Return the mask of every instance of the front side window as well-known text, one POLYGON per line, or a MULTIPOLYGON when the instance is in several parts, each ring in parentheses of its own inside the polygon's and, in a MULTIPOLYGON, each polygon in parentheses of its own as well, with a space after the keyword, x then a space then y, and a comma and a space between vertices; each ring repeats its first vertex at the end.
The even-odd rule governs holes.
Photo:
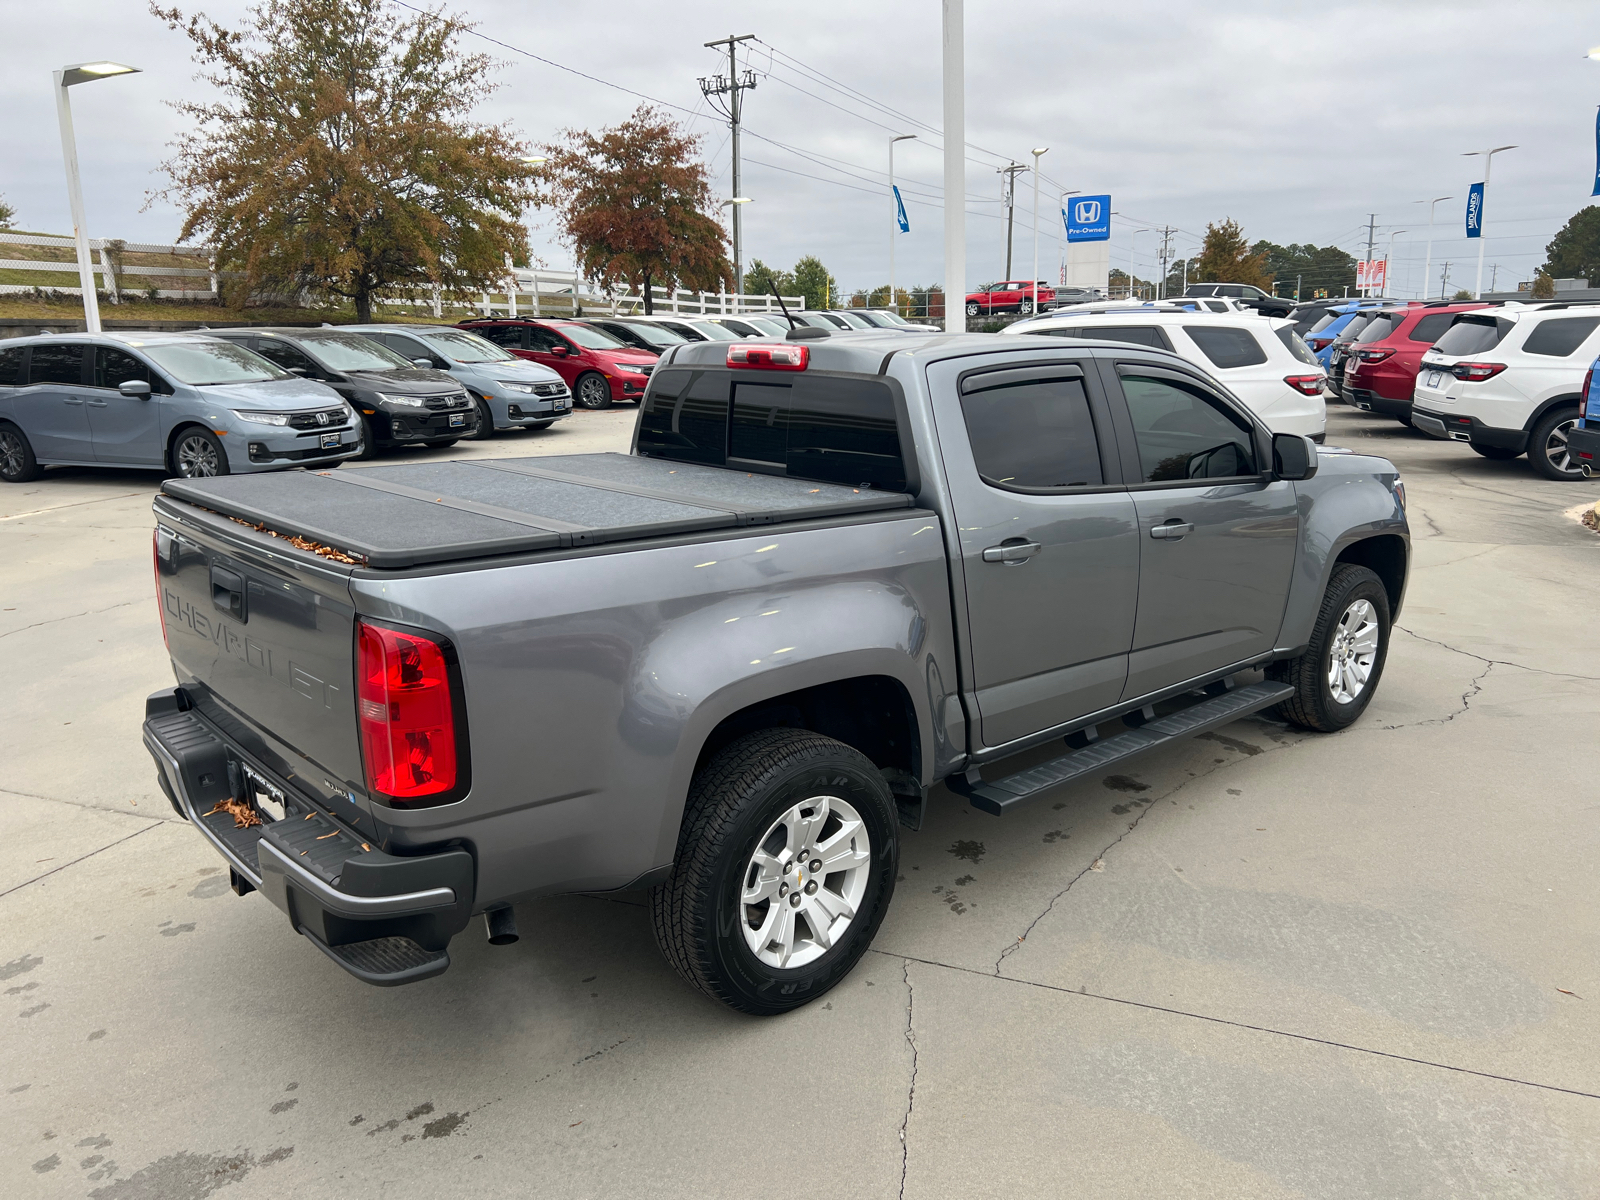
POLYGON ((46 344, 33 346, 30 369, 30 383, 35 384, 57 384, 82 385, 83 346, 79 344, 46 344))
POLYGON ((520 326, 507 326, 491 325, 478 327, 473 330, 474 334, 498 346, 514 348, 524 348, 524 329, 520 326))
POLYGON ((141 381, 153 383, 151 370, 143 362, 124 351, 110 347, 96 347, 96 355, 94 363, 94 387, 116 390, 124 382, 141 381))
POLYGON ((1219 369, 1232 369, 1267 363, 1267 354, 1248 328, 1226 326, 1199 326, 1185 325, 1184 331, 1212 364, 1219 369))
POLYGON ((526 328, 527 348, 535 352, 551 353, 559 346, 566 349, 570 349, 569 344, 550 329, 540 326, 531 326, 526 328))
POLYGON ((1050 489, 1100 485, 1104 482, 1095 429, 1082 378, 1036 378, 983 389, 979 375, 979 389, 961 396, 962 413, 978 471, 985 484, 999 488, 1050 489))
POLYGON ((307 352, 320 358, 325 365, 334 371, 388 371, 413 365, 404 358, 371 339, 357 336, 309 333, 297 335, 298 340, 307 352))
POLYGON ((1144 483, 1164 483, 1258 475, 1252 431, 1247 422, 1197 386, 1191 387, 1161 378, 1124 375, 1121 381, 1134 429, 1144 483))
POLYGON ((22 350, 21 346, 5 349, 0 349, 0 386, 16 386, 22 382, 21 374, 22 350))
POLYGON ((180 382, 195 386, 255 382, 286 378, 286 373, 261 356, 240 345, 219 339, 197 340, 193 342, 175 342, 146 347, 143 352, 161 369, 180 382))
POLYGON ((1539 323, 1528 336, 1523 348, 1526 353, 1558 357, 1566 357, 1576 352, 1600 324, 1600 317, 1576 317, 1571 318, 1548 319, 1539 323))
POLYGON ((263 338, 258 341, 256 353, 265 358, 285 371, 300 370, 314 376, 320 373, 312 360, 296 348, 288 344, 269 338, 263 338))

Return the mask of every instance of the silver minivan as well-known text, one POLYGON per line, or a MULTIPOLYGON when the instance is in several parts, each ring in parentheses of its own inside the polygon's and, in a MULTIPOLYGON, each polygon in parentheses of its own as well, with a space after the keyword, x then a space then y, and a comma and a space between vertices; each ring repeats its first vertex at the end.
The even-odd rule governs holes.
POLYGON ((333 389, 283 370, 244 347, 198 333, 103 333, 35 336, 0 342, 0 481, 18 483, 36 479, 45 464, 159 469, 189 478, 297 467, 329 467, 361 451, 361 435, 352 410, 333 389))
POLYGON ((494 432, 520 428, 543 429, 572 413, 572 397, 562 377, 550 368, 522 359, 473 332, 454 327, 410 324, 373 324, 341 327, 342 331, 363 334, 419 366, 425 361, 434 368, 448 372, 465 386, 479 408, 478 428, 468 437, 478 439, 490 438, 494 432))

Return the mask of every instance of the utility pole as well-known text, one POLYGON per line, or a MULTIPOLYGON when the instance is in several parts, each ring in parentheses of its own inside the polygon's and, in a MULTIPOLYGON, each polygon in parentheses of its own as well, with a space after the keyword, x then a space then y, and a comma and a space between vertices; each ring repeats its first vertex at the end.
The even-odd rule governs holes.
POLYGON ((1003 176, 1003 201, 1007 209, 1007 240, 1005 273, 1003 277, 1008 282, 1012 276, 1014 209, 1014 185, 1015 175, 1026 168, 1019 164, 1013 163, 1007 167, 996 170, 1003 176))
POLYGON ((1441 299, 1447 299, 1446 292, 1449 271, 1451 264, 1447 259, 1443 265, 1441 277, 1441 299))
POLYGON ((1497 278, 1498 264, 1491 264, 1491 285, 1490 292, 1493 293, 1496 289, 1496 284, 1495 282, 1497 278))
MULTIPOLYGON (((726 38, 703 44, 708 48, 727 47, 729 65, 727 77, 719 76, 698 79, 703 95, 709 100, 714 96, 727 95, 729 99, 725 114, 729 119, 731 138, 732 196, 741 197, 740 156, 741 93, 754 88, 756 83, 753 71, 748 70, 740 78, 736 63, 737 44, 757 37, 752 35, 730 35, 726 38)), ((736 204, 732 207, 732 239, 736 297, 742 294, 741 206, 736 204)), ((734 307, 739 308, 740 303, 736 298, 734 307)))
POLYGON ((1156 299, 1165 299, 1165 289, 1170 259, 1170 245, 1173 228, 1169 226, 1162 229, 1162 245, 1159 253, 1161 266, 1161 270, 1156 299))
POLYGON ((964 54, 964 0, 942 0, 942 89, 944 165, 943 180, 944 206, 944 284, 945 332, 965 332, 965 187, 964 54))
MULTIPOLYGON (((1369 217, 1369 235, 1367 245, 1367 253, 1366 257, 1367 267, 1366 277, 1370 280, 1371 263, 1373 259, 1375 235, 1375 212, 1369 217)), ((1365 295, 1371 295, 1370 281, 1362 290, 1365 295)))

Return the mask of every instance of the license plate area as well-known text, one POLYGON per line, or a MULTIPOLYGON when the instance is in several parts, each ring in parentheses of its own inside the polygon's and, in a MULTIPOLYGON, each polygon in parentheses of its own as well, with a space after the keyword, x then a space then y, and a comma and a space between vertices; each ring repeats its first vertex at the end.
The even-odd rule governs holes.
POLYGON ((247 764, 239 763, 246 800, 266 822, 275 822, 284 820, 288 812, 288 805, 284 793, 247 764))
POLYGON ((448 426, 452 428, 464 427, 466 416, 464 413, 449 414, 448 421, 448 426))
POLYGON ((1438 389, 1441 385, 1443 376, 1443 372, 1439 370, 1430 370, 1427 375, 1425 386, 1431 389, 1438 389))
POLYGON ((337 449, 340 444, 340 435, 337 433, 324 433, 320 435, 320 447, 323 449, 337 449))

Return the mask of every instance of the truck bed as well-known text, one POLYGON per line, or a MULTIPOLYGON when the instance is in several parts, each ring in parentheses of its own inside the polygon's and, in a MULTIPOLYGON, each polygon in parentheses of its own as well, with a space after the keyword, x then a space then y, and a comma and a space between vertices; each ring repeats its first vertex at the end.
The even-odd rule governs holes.
POLYGON ((180 500, 329 547, 374 568, 397 569, 511 553, 609 543, 658 536, 908 508, 913 498, 904 494, 614 453, 582 455, 440 461, 337 471, 301 471, 165 481, 162 492, 180 500))

